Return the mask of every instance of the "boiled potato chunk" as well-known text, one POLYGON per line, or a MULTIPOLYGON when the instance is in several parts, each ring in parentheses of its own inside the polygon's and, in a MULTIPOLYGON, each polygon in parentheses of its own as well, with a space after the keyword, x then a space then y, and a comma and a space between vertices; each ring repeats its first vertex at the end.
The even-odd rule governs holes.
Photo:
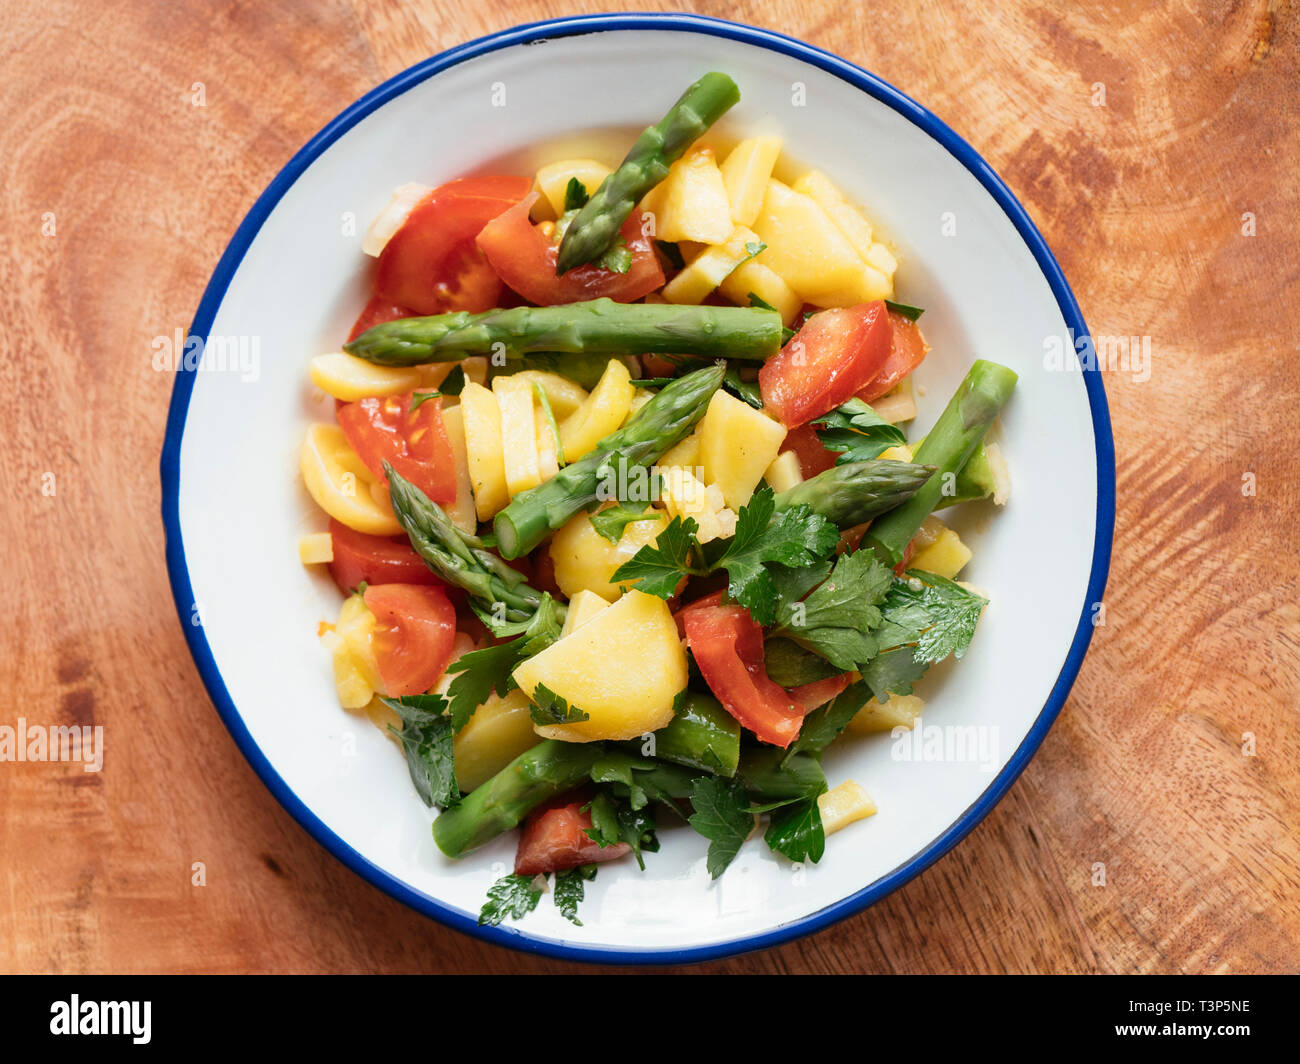
POLYGON ((896 726, 910 730, 921 716, 925 702, 916 695, 891 694, 887 702, 882 703, 874 698, 863 706, 848 724, 848 731, 858 734, 872 734, 892 731, 896 726))
POLYGON ((879 300, 892 298, 894 293, 892 279, 871 266, 864 263, 859 268, 850 283, 841 287, 823 290, 814 296, 809 296, 809 301, 826 308, 852 305, 879 300))
POLYGON ((620 427, 624 420, 636 390, 631 383, 631 375, 626 365, 619 359, 611 359, 595 388, 581 406, 561 424, 560 431, 566 463, 574 462, 594 449, 602 438, 620 427))
POLYGON ((413 390, 422 384, 420 369, 380 366, 344 352, 333 352, 314 357, 309 364, 309 375, 314 384, 333 398, 349 402, 369 397, 379 397, 402 394, 413 390))
POLYGON ((583 590, 592 592, 611 602, 619 598, 624 587, 610 582, 616 569, 634 556, 641 547, 653 543, 666 524, 662 515, 647 510, 650 519, 627 523, 618 544, 614 544, 600 535, 592 525, 588 514, 580 513, 553 534, 549 549, 554 566, 556 583, 564 594, 571 599, 583 590))
POLYGON ((753 257, 761 245, 756 234, 745 226, 738 226, 723 244, 708 247, 672 279, 663 289, 663 294, 669 303, 684 304, 699 304, 720 285, 725 278, 740 265, 753 257))
POLYGON ((691 470, 680 466, 660 467, 661 499, 670 516, 693 519, 697 525, 696 539, 701 543, 734 535, 737 522, 737 514, 727 507, 721 490, 715 485, 706 485, 696 477, 691 470))
POLYGON ((371 644, 371 637, 376 623, 373 615, 359 595, 349 595, 342 604, 337 624, 322 635, 322 642, 332 653, 335 684, 341 707, 348 709, 359 709, 365 707, 377 693, 383 692, 371 644))
POLYGON ((735 145, 720 168, 731 207, 732 219, 739 226, 752 226, 759 212, 766 188, 781 149, 781 139, 775 135, 747 139, 735 145))
POLYGON ((788 451, 778 455, 764 473, 764 478, 775 492, 787 491, 803 481, 802 470, 797 456, 794 451, 788 451))
POLYGON ((493 379, 492 388, 500 410, 503 461, 507 491, 511 497, 538 485, 541 480, 533 389, 530 383, 511 376, 500 376, 493 379))
POLYGON ((323 564, 333 562, 333 549, 332 536, 328 531, 303 535, 298 542, 298 549, 300 561, 303 565, 323 564))
POLYGON ((697 146, 690 150, 671 167, 667 177, 646 196, 641 205, 642 210, 654 214, 656 239, 670 242, 695 241, 707 244, 720 244, 727 240, 733 229, 730 204, 724 182, 711 148, 697 146))
POLYGON ((531 385, 537 385, 545 395, 553 413, 558 420, 562 420, 576 411, 586 399, 588 395, 587 391, 574 381, 558 373, 539 370, 525 370, 512 375, 515 380, 527 381, 531 385))
POLYGON ((598 613, 609 607, 609 601, 592 591, 583 589, 577 592, 569 601, 565 621, 561 630, 561 639, 590 620, 598 613))
POLYGON ((538 735, 570 741, 628 740, 664 727, 673 719, 673 702, 688 680, 686 656, 669 607, 662 599, 633 590, 573 632, 521 664, 512 674, 519 687, 531 696, 539 682, 590 716, 586 721, 557 725, 534 726, 538 735))
POLYGON ((466 725, 454 736, 453 745, 455 770, 458 784, 463 792, 469 792, 488 780, 518 756, 539 742, 531 717, 529 700, 522 690, 515 689, 503 698, 494 694, 483 704, 478 707, 466 725))
POLYGON ((768 184, 762 207, 753 227, 767 248, 755 261, 772 268, 793 289, 810 302, 817 302, 829 294, 841 292, 858 286, 866 265, 821 206, 810 197, 797 192, 773 179, 768 184))
POLYGON ((870 402, 871 407, 882 418, 892 424, 896 424, 914 419, 918 412, 915 400, 913 380, 910 374, 902 380, 893 390, 870 402))
POLYGON ((852 780, 848 780, 818 796, 818 807, 825 835, 832 834, 852 823, 875 814, 878 810, 876 804, 859 784, 852 780))
POLYGON ((741 306, 751 306, 751 295, 756 296, 779 312, 785 325, 789 326, 803 306, 803 299, 771 268, 754 259, 741 264, 720 283, 719 290, 726 298, 741 306))
POLYGON ((701 465, 701 440, 698 428, 662 455, 657 463, 657 467, 664 469, 675 467, 685 468, 693 471, 701 465))
POLYGON ((502 443, 502 430, 500 409, 493 393, 481 385, 467 381, 460 396, 460 408, 463 413, 463 423, 467 452, 467 460, 477 516, 481 520, 488 520, 509 502, 502 443))
POLYGON ((809 171, 793 183, 793 190, 808 196, 817 202, 827 213, 852 245, 865 262, 873 244, 871 223, 847 201, 830 180, 819 171, 809 171))
POLYGON ((328 514, 356 531, 383 536, 400 534, 402 529, 392 511, 384 485, 376 479, 349 444, 341 428, 337 425, 314 424, 309 429, 300 454, 300 469, 305 486, 316 503, 328 514))
POLYGON ((786 435, 786 429, 778 422, 726 392, 719 390, 713 395, 699 428, 701 458, 705 482, 719 488, 728 507, 736 511, 748 502, 764 473, 776 458, 786 435))
POLYGON ((443 507, 454 524, 462 531, 473 535, 477 528, 477 519, 471 479, 465 430, 463 409, 459 404, 442 409, 442 416, 456 468, 456 497, 453 503, 443 507))
POLYGON ((576 177, 583 185, 588 195, 594 194, 611 171, 607 166, 594 159, 566 159, 542 167, 536 174, 536 184, 557 218, 565 214, 565 195, 570 180, 576 177))
POLYGON ((916 551, 908 565, 909 569, 917 569, 951 579, 955 578, 972 556, 972 552, 952 529, 943 526, 931 544, 916 551))

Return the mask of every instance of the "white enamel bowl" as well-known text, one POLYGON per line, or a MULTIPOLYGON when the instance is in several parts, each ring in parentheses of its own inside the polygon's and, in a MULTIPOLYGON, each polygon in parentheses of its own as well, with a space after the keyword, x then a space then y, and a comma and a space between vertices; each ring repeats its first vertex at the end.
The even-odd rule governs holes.
POLYGON ((208 690, 237 743, 277 798, 332 853, 380 888, 439 921, 499 943, 576 959, 632 962, 697 960, 782 942, 852 914, 894 889, 945 853, 986 814, 1024 768, 1060 709, 1086 650, 1109 559, 1114 497, 1113 453, 1104 395, 1097 374, 1044 368, 1049 339, 1087 331, 1053 256, 1022 209, 986 164, 935 117, 867 72, 809 46, 769 32, 692 16, 595 16, 520 27, 440 54, 383 84, 340 115, 294 157, 253 207, 217 267, 191 329, 193 336, 239 338, 258 347, 257 371, 178 372, 161 463, 170 573, 181 621, 208 690), (799 870, 752 841, 725 875, 711 885, 704 867, 705 842, 687 829, 668 828, 643 874, 629 861, 602 868, 573 927, 547 900, 519 924, 480 930, 474 921, 489 884, 511 864, 513 837, 457 862, 443 858, 431 841, 430 821, 392 744, 368 723, 339 709, 316 625, 337 615, 339 596, 327 577, 306 572, 295 556, 299 534, 323 527, 297 475, 297 454, 307 424, 330 413, 311 399, 305 371, 310 356, 336 348, 367 294, 359 234, 396 186, 413 180, 431 184, 492 165, 531 166, 537 159, 618 130, 620 143, 659 114, 682 87, 712 68, 731 74, 743 98, 718 129, 727 138, 770 129, 785 137, 787 155, 825 171, 900 248, 899 298, 927 309, 922 323, 934 350, 918 372, 922 427, 931 423, 975 356, 1005 362, 1021 374, 1017 391, 1001 422, 1001 442, 1013 469, 1014 495, 1004 511, 969 506, 957 525, 976 553, 964 576, 989 591, 992 601, 966 659, 925 679, 925 727, 979 728, 976 757, 933 759, 935 744, 898 748, 889 736, 842 742, 825 757, 829 780, 857 779, 879 803, 880 813, 830 838, 822 863, 799 870))

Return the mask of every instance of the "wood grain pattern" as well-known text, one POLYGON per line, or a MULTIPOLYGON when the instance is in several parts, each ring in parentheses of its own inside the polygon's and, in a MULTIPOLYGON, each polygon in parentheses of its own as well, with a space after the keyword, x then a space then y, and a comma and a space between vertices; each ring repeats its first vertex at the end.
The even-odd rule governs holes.
MULTIPOLYGON (((976 21, 960 3, 709 2, 691 9, 769 26, 849 56, 932 107, 996 167, 1039 223, 1071 280, 1094 334, 1151 336, 1155 361, 1149 382, 1106 374, 1118 452, 1119 515, 1106 618, 1059 722, 1009 797, 951 855, 874 909, 805 941, 697 969, 727 972, 1104 971, 1300 971, 1300 727, 1300 540, 1296 525, 1300 304, 1297 14, 1289 3, 1052 5, 1024 0, 986 7, 976 21), (1093 885, 1094 863, 1105 863, 1107 886, 1093 885)), ((492 948, 423 919, 355 878, 301 831, 257 781, 214 714, 182 641, 164 571, 156 464, 172 380, 150 370, 150 337, 187 325, 221 249, 260 190, 307 137, 366 89, 432 52, 516 21, 622 6, 684 9, 676 4, 339 0, 244 4, 49 1, 4 7, 0 78, 9 107, 0 140, 0 409, 4 618, 0 631, 1 717, 105 725, 113 754, 99 775, 68 765, 0 763, 0 969, 19 971, 565 971, 573 966, 492 948), (191 886, 191 862, 205 862, 208 886, 191 886), (203 83, 207 106, 192 106, 194 83, 203 83)))

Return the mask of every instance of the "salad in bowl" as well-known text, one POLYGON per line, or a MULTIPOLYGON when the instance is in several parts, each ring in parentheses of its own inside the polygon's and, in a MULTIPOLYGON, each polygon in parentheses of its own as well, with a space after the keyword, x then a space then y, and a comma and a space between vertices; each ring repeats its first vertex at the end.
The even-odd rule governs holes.
POLYGON ((428 845, 457 860, 512 831, 519 835, 514 866, 488 889, 479 923, 526 919, 548 892, 564 917, 580 924, 584 886, 604 863, 633 876, 652 859, 662 831, 698 832, 710 877, 720 878, 745 845, 764 846, 794 864, 829 859, 828 837, 878 813, 869 779, 828 778, 821 757, 830 745, 911 729, 924 703, 914 688, 935 663, 964 657, 992 592, 961 579, 973 551, 935 511, 1007 502, 1009 467, 990 431, 1013 393, 1017 374, 996 362, 975 360, 937 419, 917 432, 913 372, 927 356, 921 309, 900 300, 907 276, 894 247, 824 173, 785 157, 780 136, 727 137, 725 114, 740 98, 731 76, 706 72, 618 159, 558 157, 531 173, 474 172, 436 186, 403 185, 369 228, 361 248, 374 259, 370 300, 340 349, 311 359, 310 384, 335 400, 334 419, 310 425, 299 456, 302 481, 329 525, 298 542, 303 564, 327 567, 343 601, 318 629, 342 710, 367 715, 403 754, 417 800, 438 811, 428 845))

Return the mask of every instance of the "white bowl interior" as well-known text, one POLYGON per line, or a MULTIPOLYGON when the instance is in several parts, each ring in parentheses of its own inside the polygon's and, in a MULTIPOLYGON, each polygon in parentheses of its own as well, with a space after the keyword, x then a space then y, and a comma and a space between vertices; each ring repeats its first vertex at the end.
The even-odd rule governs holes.
POLYGON ((742 101, 718 128, 724 140, 767 129, 785 137, 787 154, 823 170, 866 209, 900 249, 899 299, 927 308, 923 323, 933 350, 916 377, 924 392, 914 438, 931 423, 975 356, 1002 361, 1020 372, 1020 385, 999 430, 1014 476, 1014 495, 1004 511, 968 506, 955 523, 976 553, 964 576, 989 591, 992 601, 969 653, 956 668, 938 667, 917 689, 927 700, 925 726, 982 726, 986 761, 901 760, 890 736, 843 740, 825 758, 831 784, 852 777, 874 795, 881 812, 830 838, 821 864, 797 869, 752 840, 723 879, 711 885, 704 867, 705 842, 687 828, 665 828, 644 873, 628 862, 602 868, 582 907, 580 929, 563 920, 547 898, 518 928, 539 939, 630 951, 693 948, 743 939, 799 920, 849 896, 913 858, 978 799, 1030 730, 1059 674, 1085 603, 1094 536, 1097 485, 1092 422, 1081 375, 1043 369, 1044 337, 1064 334, 1065 321, 1030 251, 997 203, 962 165, 918 127, 849 83, 772 50, 688 32, 636 31, 575 36, 495 52, 462 63, 410 89, 357 123, 310 164, 275 207, 239 266, 213 323, 211 335, 257 338, 262 359, 255 382, 234 371, 198 373, 180 451, 179 515, 189 573, 215 663, 252 737, 295 794, 350 848, 413 889, 474 917, 491 882, 510 868, 513 836, 461 861, 445 860, 429 837, 432 815, 415 796, 399 752, 373 725, 338 708, 327 654, 317 641, 317 622, 336 618, 340 597, 328 578, 298 565, 296 539, 324 525, 297 476, 297 455, 307 422, 332 416, 325 402, 312 399, 305 366, 312 355, 337 348, 367 294, 359 234, 397 185, 413 180, 434 185, 501 158, 532 162, 564 147, 618 156, 619 148, 589 131, 638 128, 661 113, 677 90, 710 68, 727 71, 741 87, 742 101))

